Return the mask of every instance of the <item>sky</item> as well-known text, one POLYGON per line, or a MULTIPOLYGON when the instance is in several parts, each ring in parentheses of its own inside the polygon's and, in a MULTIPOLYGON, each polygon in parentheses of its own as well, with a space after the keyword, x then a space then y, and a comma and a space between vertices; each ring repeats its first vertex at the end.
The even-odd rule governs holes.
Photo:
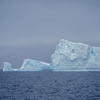
POLYGON ((3 62, 8 62, 12 64, 12 68, 20 68, 24 60, 28 58, 45 62, 50 63, 51 59, 51 56, 55 50, 56 47, 60 40, 63 39, 75 42, 81 42, 89 45, 96 46, 100 47, 100 0, 0 0, 0 69, 2 69, 4 65, 3 66, 3 62))

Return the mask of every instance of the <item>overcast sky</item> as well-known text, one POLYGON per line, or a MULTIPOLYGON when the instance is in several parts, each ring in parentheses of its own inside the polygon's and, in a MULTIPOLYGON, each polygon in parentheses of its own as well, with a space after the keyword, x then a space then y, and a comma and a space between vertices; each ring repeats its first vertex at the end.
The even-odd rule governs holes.
POLYGON ((24 60, 24 59, 28 58, 32 59, 37 60, 48 62, 50 63, 50 57, 52 53, 53 53, 55 49, 57 44, 59 43, 60 39, 64 39, 75 42, 80 42, 88 44, 94 46, 100 46, 100 0, 0 0, 0 68, 3 68, 3 62, 8 62, 12 64, 12 68, 20 68, 24 60))

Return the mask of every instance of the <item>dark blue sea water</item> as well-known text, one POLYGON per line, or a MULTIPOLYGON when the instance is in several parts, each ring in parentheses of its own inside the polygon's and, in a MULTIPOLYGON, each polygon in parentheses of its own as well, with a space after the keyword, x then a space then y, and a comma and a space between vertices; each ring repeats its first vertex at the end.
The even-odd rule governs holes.
POLYGON ((100 100, 100 74, 99 70, 98 72, 54 72, 50 71, 36 72, 4 72, 0 71, 0 100, 100 100))

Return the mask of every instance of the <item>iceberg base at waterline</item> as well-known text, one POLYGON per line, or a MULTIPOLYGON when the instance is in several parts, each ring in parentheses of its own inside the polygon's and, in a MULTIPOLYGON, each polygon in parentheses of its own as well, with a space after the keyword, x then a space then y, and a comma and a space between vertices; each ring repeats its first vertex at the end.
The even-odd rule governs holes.
POLYGON ((100 71, 100 47, 95 47, 85 44, 81 43, 77 43, 62 39, 61 39, 59 44, 57 46, 55 52, 52 54, 51 58, 51 62, 50 64, 43 62, 30 59, 25 59, 21 67, 22 68, 16 69, 11 68, 11 64, 6 62, 4 62, 4 66, 3 71, 41 71, 46 68, 50 68, 53 71, 100 71))

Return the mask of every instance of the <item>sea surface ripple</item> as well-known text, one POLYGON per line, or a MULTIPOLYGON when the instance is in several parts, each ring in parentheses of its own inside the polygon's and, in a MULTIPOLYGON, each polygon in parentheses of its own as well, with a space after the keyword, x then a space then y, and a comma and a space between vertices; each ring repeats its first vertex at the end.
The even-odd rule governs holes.
POLYGON ((100 72, 92 72, 94 71, 88 72, 54 72, 50 71, 34 72, 6 72, 0 71, 0 100, 100 100, 100 72))

